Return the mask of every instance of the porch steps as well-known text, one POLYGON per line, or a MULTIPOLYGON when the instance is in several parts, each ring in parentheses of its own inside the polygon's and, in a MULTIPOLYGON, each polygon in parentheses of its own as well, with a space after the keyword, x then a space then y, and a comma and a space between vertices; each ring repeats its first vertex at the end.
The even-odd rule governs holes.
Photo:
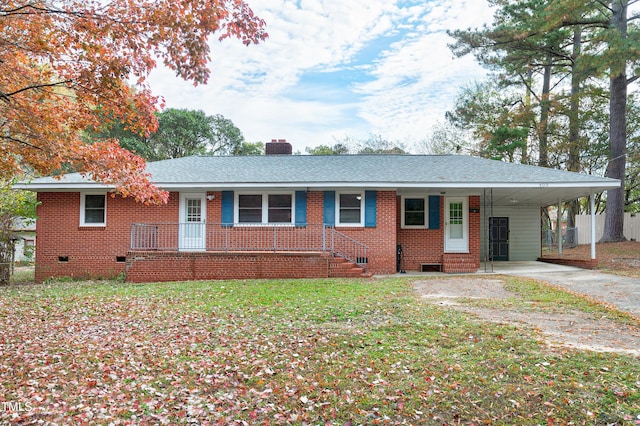
POLYGON ((343 278, 360 277, 370 277, 373 275, 369 273, 365 273, 364 268, 361 267, 343 258, 337 257, 332 257, 329 262, 329 277, 343 278))

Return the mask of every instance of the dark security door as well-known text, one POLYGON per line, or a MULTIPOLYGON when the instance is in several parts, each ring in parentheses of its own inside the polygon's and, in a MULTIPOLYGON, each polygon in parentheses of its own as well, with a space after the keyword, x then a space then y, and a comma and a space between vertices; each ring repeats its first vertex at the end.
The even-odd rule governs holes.
POLYGON ((509 217, 491 217, 489 226, 490 242, 492 260, 497 261, 509 261, 509 217))

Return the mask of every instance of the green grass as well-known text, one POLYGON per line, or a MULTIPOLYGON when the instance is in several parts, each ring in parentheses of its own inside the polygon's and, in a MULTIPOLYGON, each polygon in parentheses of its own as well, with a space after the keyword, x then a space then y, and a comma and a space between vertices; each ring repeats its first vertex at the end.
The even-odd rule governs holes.
MULTIPOLYGON (((634 357, 546 347, 532 331, 482 322, 465 314, 422 303, 414 297, 409 279, 337 280, 276 280, 130 284, 118 282, 70 282, 0 288, 1 396, 6 401, 29 402, 33 411, 0 412, 0 422, 6 423, 15 416, 24 423, 39 420, 63 424, 129 422, 136 424, 231 424, 244 421, 249 424, 526 424, 634 424, 640 412, 640 362, 634 357)), ((506 284, 520 295, 509 303, 534 303, 549 309, 600 309, 576 297, 522 278, 506 284)))

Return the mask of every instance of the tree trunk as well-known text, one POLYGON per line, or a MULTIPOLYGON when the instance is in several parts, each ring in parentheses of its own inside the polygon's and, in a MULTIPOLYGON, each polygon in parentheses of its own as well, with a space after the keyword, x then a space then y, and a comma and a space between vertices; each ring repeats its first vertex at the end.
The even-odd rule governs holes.
MULTIPOLYGON (((567 167, 569 171, 580 172, 580 150, 581 146, 580 139, 580 119, 579 115, 580 97, 580 87, 582 79, 577 70, 576 62, 581 52, 581 27, 577 25, 574 29, 571 75, 571 91, 569 121, 569 132, 568 163, 567 167)), ((579 213, 580 205, 578 200, 571 200, 568 205, 567 227, 571 228, 575 227, 575 217, 579 213)))
POLYGON ((8 231, 9 227, 3 228, 4 229, 0 229, 0 285, 4 285, 9 284, 11 274, 11 270, 13 259, 13 254, 14 246, 8 231))
MULTIPOLYGON (((526 87, 525 102, 526 110, 529 111, 531 110, 531 99, 532 95, 531 91, 533 76, 533 72, 530 68, 527 72, 527 82, 526 87)), ((529 141, 530 135, 525 140, 525 144, 522 148, 522 152, 521 163, 524 164, 529 164, 529 158, 528 151, 529 141)))
MULTIPOLYGON (((624 186, 626 162, 626 113, 627 91, 626 62, 622 55, 619 61, 611 65, 610 76, 610 125, 609 162, 607 167, 606 176, 612 178, 619 179, 622 187, 607 191, 606 210, 606 217, 603 235, 599 242, 617 242, 626 240, 623 233, 624 211, 624 186)), ((627 0, 611 0, 612 9, 611 28, 618 31, 624 40, 627 36, 627 0)))
POLYGON ((550 107, 550 85, 552 69, 551 62, 551 58, 549 58, 549 64, 544 67, 543 86, 541 100, 540 122, 539 127, 539 166, 544 167, 548 167, 548 122, 550 107))

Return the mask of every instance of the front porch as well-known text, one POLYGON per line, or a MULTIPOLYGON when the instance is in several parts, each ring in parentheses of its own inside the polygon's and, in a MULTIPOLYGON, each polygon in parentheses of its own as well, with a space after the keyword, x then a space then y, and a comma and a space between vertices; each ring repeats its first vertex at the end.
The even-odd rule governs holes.
POLYGON ((135 282, 213 279, 306 278, 348 277, 367 276, 367 246, 330 226, 311 224, 303 226, 281 225, 232 225, 220 223, 147 223, 131 225, 130 248, 126 258, 126 281, 135 282))

